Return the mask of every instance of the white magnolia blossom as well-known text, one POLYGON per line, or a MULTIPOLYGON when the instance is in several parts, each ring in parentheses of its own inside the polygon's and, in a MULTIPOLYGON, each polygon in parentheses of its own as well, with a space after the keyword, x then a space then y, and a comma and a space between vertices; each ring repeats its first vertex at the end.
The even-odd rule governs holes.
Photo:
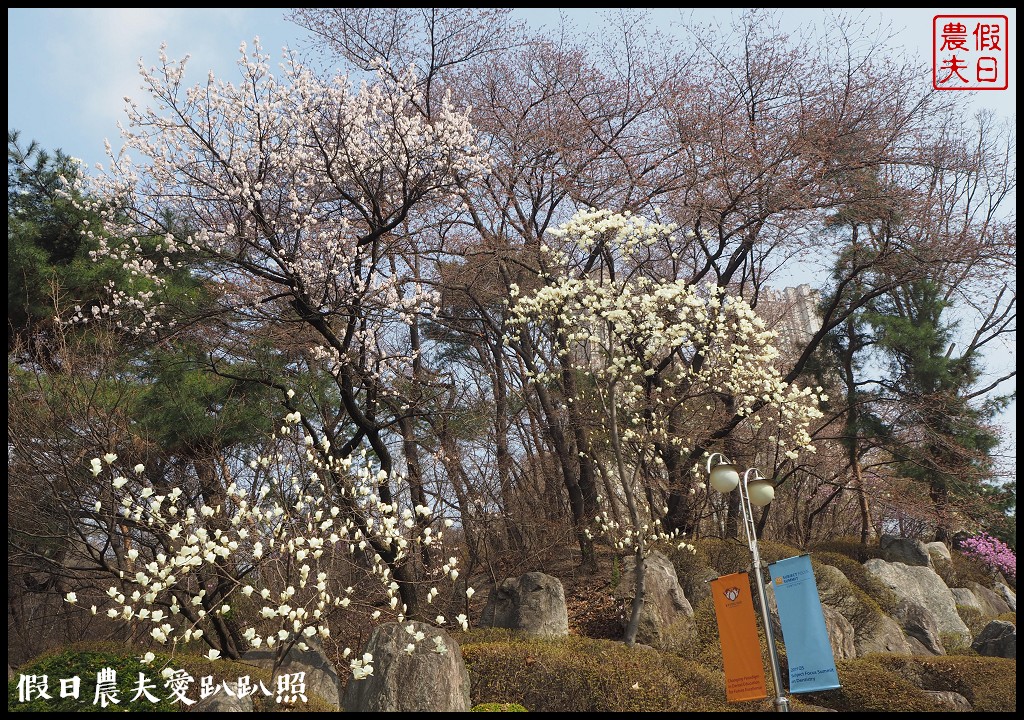
MULTIPOLYGON (((700 404, 699 399, 728 395, 736 400, 735 412, 756 429, 771 423, 778 425, 772 439, 780 452, 792 458, 802 451, 814 452, 809 431, 812 422, 820 418, 820 393, 785 382, 779 372, 775 335, 741 298, 730 296, 712 283, 698 288, 681 281, 659 281, 641 277, 613 282, 605 278, 578 277, 562 274, 530 295, 519 297, 513 307, 511 323, 516 330, 533 326, 551 328, 553 349, 563 361, 576 362, 599 379, 616 385, 616 404, 623 419, 622 441, 648 444, 655 440, 670 442, 687 452, 705 439, 700 434, 724 409, 719 404, 700 404), (688 409, 690 436, 668 429, 668 409, 682 404, 688 409), (704 411, 708 422, 699 420, 704 411)), ((582 211, 551 234, 574 241, 579 247, 587 247, 598 237, 605 237, 627 255, 653 238, 674 232, 674 227, 603 211, 582 211)), ((562 368, 554 360, 549 368, 541 368, 536 380, 556 380, 562 368)))
MULTIPOLYGON (((580 384, 577 396, 565 399, 590 413, 584 418, 608 436, 617 436, 627 465, 663 468, 653 450, 656 445, 674 445, 683 456, 712 441, 704 434, 734 414, 742 420, 734 432, 756 434, 773 451, 792 460, 802 452, 814 452, 810 432, 813 423, 822 417, 820 391, 787 383, 781 374, 774 334, 744 300, 711 283, 698 287, 679 281, 624 273, 612 280, 607 274, 572 274, 574 259, 592 252, 597 243, 625 261, 657 243, 671 245, 676 227, 625 213, 589 209, 578 212, 569 221, 551 231, 550 245, 541 249, 552 268, 538 289, 524 294, 513 286, 509 339, 531 332, 542 351, 529 375, 536 383, 560 383, 566 365, 583 371, 594 381, 580 384), (618 421, 610 427, 611 406, 618 421), (682 410, 686 421, 678 423, 678 411, 682 410)), ((620 526, 603 511, 595 519, 600 530, 622 551, 646 553, 652 543, 669 541, 687 547, 675 533, 665 533, 657 519, 632 519, 629 527, 620 526)), ((691 494, 704 487, 694 481, 691 494)))
MULTIPOLYGON (((351 343, 372 360, 365 380, 385 393, 395 378, 404 378, 413 358, 392 330, 431 315, 440 297, 429 287, 379 263, 375 242, 401 224, 416 233, 415 214, 408 213, 415 202, 439 211, 460 206, 466 181, 484 174, 487 162, 467 113, 443 97, 433 104, 429 120, 418 110, 424 105, 413 73, 381 73, 375 82, 356 84, 345 77, 319 77, 288 53, 276 77, 257 42, 250 52, 243 43, 239 64, 242 81, 234 85, 211 77, 191 88, 183 82, 186 61, 171 61, 162 48, 156 68, 139 67, 149 106, 127 99, 123 147, 99 176, 68 178, 67 198, 101 218, 83 230, 95 261, 119 264, 124 279, 109 282, 107 300, 73 320, 81 323, 109 323, 119 330, 154 335, 174 330, 162 304, 168 273, 193 266, 197 258, 211 270, 203 278, 225 313, 246 322, 285 294, 320 317, 344 316, 357 305, 376 320, 358 325, 351 343)), ((381 490, 397 480, 365 457, 338 457, 328 438, 312 436, 312 424, 293 406, 297 393, 288 389, 289 411, 272 440, 276 445, 233 471, 224 499, 192 501, 182 487, 163 494, 143 483, 146 467, 134 465, 134 474, 116 475, 103 492, 112 494, 111 515, 121 514, 136 554, 118 560, 126 566, 112 568, 112 599, 129 594, 133 605, 111 608, 113 617, 141 625, 158 642, 172 644, 204 637, 213 646, 238 593, 255 598, 256 588, 284 570, 285 592, 260 586, 261 609, 240 629, 251 645, 270 647, 318 634, 329 637, 328 612, 367 607, 373 599, 356 597, 325 570, 352 557, 354 567, 367 557, 375 557, 368 572, 389 594, 390 616, 403 618, 408 608, 391 586, 394 569, 422 544, 439 545, 442 533, 431 531, 432 513, 424 506, 401 508, 381 490), (295 448, 295 458, 281 456, 281 445, 295 448)), ((352 359, 332 344, 329 332, 306 356, 331 372, 342 373, 352 359)), ((89 464, 94 476, 114 464, 118 455, 109 451, 89 464)), ((371 656, 351 661, 354 680, 373 672, 371 656)), ((454 559, 443 570, 454 581, 459 576, 454 559)))
MULTIPOLYGON (((349 461, 344 472, 349 484, 345 509, 332 504, 325 480, 331 459, 314 458, 310 465, 317 470, 301 477, 289 471, 280 454, 273 461, 285 471, 280 478, 259 465, 250 478, 239 478, 228 484, 224 498, 216 504, 187 505, 185 495, 176 489, 157 496, 153 488, 114 474, 118 482, 111 483, 114 500, 142 531, 123 554, 125 568, 116 571, 119 584, 108 587, 105 594, 117 606, 106 609, 107 617, 140 624, 156 642, 169 645, 208 638, 209 660, 220 658, 219 634, 205 631, 231 612, 238 616, 241 635, 250 647, 302 644, 311 637, 330 638, 327 609, 363 609, 373 601, 358 597, 353 586, 342 586, 330 570, 337 559, 350 557, 355 548, 374 550, 369 572, 389 599, 392 617, 402 621, 407 610, 391 565, 384 562, 382 553, 389 552, 396 562, 407 558, 410 550, 432 534, 412 534, 400 519, 414 512, 394 502, 384 502, 377 493, 381 475, 362 454, 356 461, 349 461), (281 559, 289 570, 284 590, 253 586, 262 566, 275 567, 281 559), (234 599, 261 597, 264 604, 246 618, 234 599), (203 580, 215 567, 219 582, 210 584, 203 580), (228 568, 244 568, 233 576, 228 568)), ((356 680, 373 673, 372 658, 366 656, 350 666, 356 680)), ((454 578, 459 559, 450 555, 440 573, 454 578)), ((426 638, 410 624, 413 645, 426 638)), ((455 621, 465 629, 469 620, 462 614, 455 621)), ((64 597, 70 604, 78 601, 74 590, 64 597)), ((428 600, 439 594, 435 586, 427 592, 428 600)), ((370 617, 380 619, 384 613, 375 608, 370 617)), ((432 522, 426 513, 418 512, 424 523, 432 522)))

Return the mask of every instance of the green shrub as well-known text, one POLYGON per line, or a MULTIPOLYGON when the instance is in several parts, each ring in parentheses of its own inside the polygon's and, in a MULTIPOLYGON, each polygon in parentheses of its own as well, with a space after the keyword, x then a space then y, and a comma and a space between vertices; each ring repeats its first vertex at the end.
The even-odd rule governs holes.
POLYGON ((471 712, 527 712, 526 708, 520 705, 513 703, 482 703, 471 708, 471 712))
POLYGON ((817 563, 831 565, 841 571, 854 586, 860 590, 882 611, 890 615, 898 603, 898 597, 866 571, 862 563, 841 553, 816 551, 811 554, 812 564, 817 563))
POLYGON ((617 588, 621 580, 620 560, 617 555, 612 557, 611 561, 612 565, 611 566, 610 589, 613 590, 617 588))
POLYGON ((861 564, 872 558, 882 558, 881 548, 876 544, 861 544, 856 538, 844 537, 814 543, 811 547, 812 554, 825 553, 832 553, 842 555, 861 564))
POLYGON ((959 616, 967 626, 972 636, 975 637, 982 631, 989 621, 977 607, 961 605, 957 604, 956 609, 959 616))
POLYGON ((975 656, 913 657, 888 655, 877 657, 877 662, 888 670, 903 676, 913 676, 924 690, 937 691, 951 691, 963 695, 971 704, 974 712, 1003 712, 1016 710, 1016 661, 1010 659, 975 656))
POLYGON ((879 661, 878 656, 836 661, 837 671, 841 687, 835 690, 803 694, 802 698, 807 702, 841 712, 930 712, 941 710, 930 697, 903 674, 887 668, 879 661))
POLYGON ((939 639, 947 655, 954 656, 976 655, 977 653, 971 648, 971 637, 965 638, 962 634, 956 633, 940 632, 939 639))
POLYGON ((986 587, 990 586, 992 582, 991 574, 986 566, 979 560, 964 554, 956 550, 951 550, 951 561, 934 564, 936 571, 948 587, 968 587, 972 582, 976 582, 986 587))
POLYGON ((958 656, 927 657, 880 654, 836 662, 841 688, 837 690, 806 694, 801 697, 807 702, 839 711, 878 712, 942 711, 948 709, 937 704, 925 691, 952 691, 964 696, 971 704, 974 712, 1008 712, 1016 710, 1016 660, 999 658, 958 656))
POLYGON ((690 542, 693 550, 673 548, 665 552, 672 562, 682 585, 685 577, 702 575, 704 571, 713 570, 719 575, 750 569, 750 556, 746 544, 736 540, 720 540, 716 538, 702 538, 690 542))
POLYGON ((694 632, 690 643, 679 651, 679 655, 684 658, 696 662, 709 669, 721 669, 723 665, 721 648, 717 625, 717 621, 712 598, 708 597, 693 606, 694 614, 694 632))
POLYGON ((268 671, 250 664, 223 659, 212 662, 197 654, 177 653, 171 658, 165 654, 157 654, 152 664, 144 665, 138 658, 146 651, 111 643, 81 643, 66 649, 46 654, 18 668, 14 679, 9 682, 8 712, 151 712, 182 711, 181 703, 168 699, 174 697, 159 674, 164 667, 186 671, 194 680, 184 694, 191 700, 199 700, 201 678, 212 676, 215 687, 247 675, 255 685, 261 683, 273 693, 268 697, 261 689, 252 696, 255 712, 294 709, 306 711, 327 711, 332 708, 320 698, 311 694, 291 708, 285 703, 276 703, 276 687, 268 671), (103 708, 94 703, 97 673, 108 666, 116 671, 119 704, 103 708), (19 703, 18 681, 21 675, 47 675, 50 700, 35 698, 30 702, 19 703), (76 676, 81 679, 79 699, 60 698, 60 680, 76 676), (156 686, 148 691, 159 699, 152 703, 143 696, 138 701, 130 702, 138 687, 139 673, 144 673, 148 685, 156 686))
POLYGON ((803 551, 796 547, 778 542, 761 540, 758 545, 760 555, 763 563, 767 564, 776 562, 803 554, 803 551))
POLYGON ((479 642, 477 633, 468 633, 459 639, 472 681, 471 697, 474 703, 491 702, 520 704, 531 711, 618 712, 667 711, 711 712, 729 709, 769 710, 769 702, 745 703, 740 707, 726 705, 723 674, 680 657, 642 648, 631 649, 620 643, 576 637, 553 639, 531 639, 516 637, 479 642))
POLYGON ((43 656, 19 668, 15 678, 9 682, 8 712, 135 712, 174 711, 178 709, 177 705, 166 698, 168 694, 158 669, 169 662, 167 656, 159 656, 152 665, 145 665, 136 657, 127 656, 113 649, 69 649, 43 656), (103 668, 112 668, 117 674, 117 697, 119 704, 110 704, 105 708, 94 702, 96 695, 97 675, 103 668), (25 703, 19 701, 19 685, 20 676, 46 676, 50 700, 36 697, 25 703), (160 699, 154 704, 143 697, 132 703, 140 673, 145 674, 148 684, 157 686, 151 693, 160 699), (71 697, 61 698, 61 680, 78 676, 80 680, 78 700, 71 697))
MULTIPOLYGON (((734 539, 702 538, 692 542, 695 551, 673 549, 666 553, 675 568, 680 584, 691 603, 707 594, 705 584, 709 577, 724 575, 751 570, 752 561, 749 549, 745 541, 734 539)), ((758 544, 764 564, 800 554, 800 549, 779 543, 763 542, 758 544)))
POLYGON ((853 627, 857 640, 861 641, 876 636, 885 613, 875 598, 879 597, 888 603, 896 602, 889 591, 868 575, 860 564, 844 555, 832 553, 818 553, 811 556, 820 598, 823 603, 840 611, 853 627), (821 570, 824 565, 832 566, 842 572, 849 582, 844 583, 821 570), (870 588, 870 593, 863 588, 870 588))

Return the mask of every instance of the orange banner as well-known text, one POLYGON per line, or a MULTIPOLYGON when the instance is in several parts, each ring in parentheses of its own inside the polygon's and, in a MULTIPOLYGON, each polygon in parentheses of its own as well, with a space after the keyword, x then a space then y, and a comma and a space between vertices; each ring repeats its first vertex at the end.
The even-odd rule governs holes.
POLYGON ((728 703, 767 698, 766 682, 748 575, 745 571, 720 577, 710 582, 722 650, 728 703))

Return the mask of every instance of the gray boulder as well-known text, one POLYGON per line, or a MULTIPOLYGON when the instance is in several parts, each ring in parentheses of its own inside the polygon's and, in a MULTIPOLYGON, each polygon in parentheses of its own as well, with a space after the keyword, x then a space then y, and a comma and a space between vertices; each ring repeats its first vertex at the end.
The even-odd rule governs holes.
POLYGON ((254 704, 251 696, 244 694, 240 695, 237 681, 227 683, 232 693, 231 695, 222 688, 216 693, 198 701, 190 708, 190 712, 254 712, 254 704))
POLYGON ((1016 612, 1016 593, 1003 583, 996 583, 993 588, 996 593, 1007 605, 1010 612, 1016 612))
MULTIPOLYGON (((666 556, 656 550, 643 560, 645 583, 644 601, 641 612, 636 642, 650 645, 660 650, 671 651, 677 650, 691 637, 694 629, 693 610, 678 580, 674 566, 666 556)), ((627 602, 623 623, 624 628, 629 620, 629 606, 635 590, 635 577, 636 559, 633 554, 623 559, 622 581, 612 591, 616 598, 627 602)))
POLYGON ((1011 623, 997 620, 993 620, 986 626, 974 641, 971 646, 979 655, 1015 659, 1016 655, 1016 635, 1015 626, 1011 623))
POLYGON ((945 577, 952 568, 952 559, 950 551, 947 545, 939 540, 925 544, 931 563, 931 567, 945 577))
POLYGON ((915 602, 903 599, 892 612, 906 633, 915 654, 945 655, 946 651, 943 645, 938 627, 934 619, 923 606, 915 602))
MULTIPOLYGON (((293 647, 286 656, 274 676, 272 689, 276 687, 277 677, 301 672, 305 673, 304 679, 307 693, 315 695, 332 707, 340 708, 342 686, 336 669, 315 641, 307 641, 308 650, 303 650, 293 647)), ((257 649, 246 652, 242 657, 242 662, 251 663, 268 670, 272 670, 275 657, 275 650, 257 649)))
POLYGON ((552 637, 568 635, 568 617, 563 586, 558 579, 540 572, 530 572, 518 577, 505 579, 492 590, 482 613, 480 625, 484 627, 508 628, 520 631, 528 635, 552 637))
POLYGON ((977 598, 985 616, 993 618, 1005 613, 1012 612, 1006 598, 989 588, 976 582, 969 582, 966 587, 973 592, 977 598))
POLYGON ((840 660, 856 657, 856 634, 853 626, 842 613, 831 607, 822 605, 826 627, 835 660, 840 660))
POLYGON ((956 605, 959 606, 971 608, 983 615, 987 612, 978 597, 973 590, 966 588, 951 588, 956 605))
POLYGON ((722 574, 712 568, 699 569, 691 573, 686 574, 679 579, 684 595, 690 602, 692 607, 700 604, 703 600, 711 598, 711 590, 710 581, 714 580, 722 574))
POLYGON ((951 561, 951 555, 950 551, 945 543, 940 541, 936 541, 925 544, 925 546, 934 563, 936 559, 946 561, 951 561))
POLYGON ((372 655, 373 674, 360 680, 350 679, 344 698, 343 709, 347 712, 461 712, 470 710, 470 680, 459 645, 442 629, 421 622, 387 623, 374 629, 364 651, 372 655), (423 640, 416 641, 414 635, 423 632, 423 640))
POLYGON ((945 711, 956 712, 971 712, 973 709, 970 703, 966 697, 958 693, 951 691, 924 691, 935 703, 945 711))
MULTIPOLYGON (((956 611, 956 603, 952 592, 932 568, 921 566, 912 566, 899 562, 890 562, 875 558, 864 563, 865 570, 895 594, 900 600, 920 607, 924 614, 932 618, 940 634, 947 634, 959 639, 966 646, 971 640, 971 632, 956 611)), ((916 618, 916 612, 909 610, 904 610, 905 618, 916 618)), ((908 619, 907 622, 913 622, 915 628, 922 627, 917 621, 908 619)), ((904 628, 911 634, 907 624, 903 623, 904 628)))
POLYGON ((912 566, 932 567, 932 563, 928 548, 920 540, 899 538, 891 535, 881 535, 880 545, 883 559, 888 562, 897 562, 912 566))
POLYGON ((875 653, 888 653, 900 655, 915 655, 915 649, 907 635, 899 623, 891 617, 883 614, 877 623, 862 635, 858 635, 856 639, 857 656, 859 657, 875 653))
MULTIPOLYGON (((878 615, 866 609, 858 598, 854 586, 842 571, 832 565, 822 565, 814 570, 827 623, 830 619, 830 609, 838 612, 850 623, 854 633, 855 657, 873 653, 913 654, 913 649, 898 623, 887 615, 878 615)), ((833 635, 833 625, 828 626, 836 658, 849 657, 845 639, 833 635)), ((837 620, 833 620, 838 633, 842 633, 837 620)))

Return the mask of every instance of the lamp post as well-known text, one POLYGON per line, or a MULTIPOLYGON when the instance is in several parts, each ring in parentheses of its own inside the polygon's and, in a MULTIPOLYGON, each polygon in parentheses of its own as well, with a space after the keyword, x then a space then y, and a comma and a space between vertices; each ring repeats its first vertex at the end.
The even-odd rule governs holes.
POLYGON ((751 506, 763 507, 774 499, 774 485, 755 468, 750 468, 740 477, 738 468, 721 453, 710 454, 707 463, 710 484, 717 491, 725 494, 739 487, 740 491, 740 503, 748 545, 750 551, 762 615, 776 696, 773 701, 777 712, 790 712, 789 700, 783 694, 781 674, 762 573, 762 567, 751 506), (721 458, 719 462, 712 467, 715 457, 721 458))

